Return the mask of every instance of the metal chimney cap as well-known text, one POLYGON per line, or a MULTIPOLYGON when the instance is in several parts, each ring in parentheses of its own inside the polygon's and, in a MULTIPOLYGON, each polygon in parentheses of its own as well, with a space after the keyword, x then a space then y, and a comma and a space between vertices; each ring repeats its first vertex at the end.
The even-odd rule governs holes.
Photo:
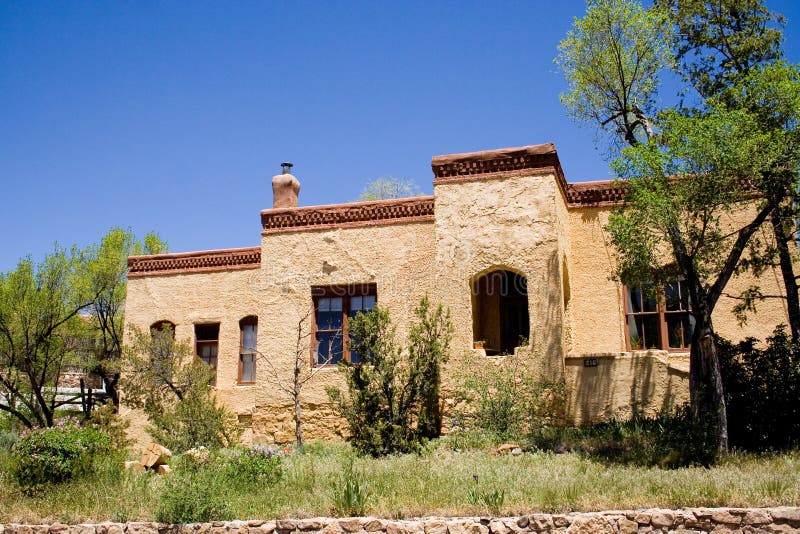
POLYGON ((289 174, 291 173, 291 169, 293 166, 293 164, 289 162, 283 162, 282 164, 281 162, 282 169, 282 173, 285 174, 289 174))

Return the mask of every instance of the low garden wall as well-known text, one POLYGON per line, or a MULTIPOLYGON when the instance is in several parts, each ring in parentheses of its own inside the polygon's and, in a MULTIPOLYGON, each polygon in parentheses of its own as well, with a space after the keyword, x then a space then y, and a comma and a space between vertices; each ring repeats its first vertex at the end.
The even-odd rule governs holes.
POLYGON ((560 514, 536 514, 506 518, 481 517, 461 518, 427 518, 411 520, 392 520, 373 518, 318 518, 269 521, 235 521, 174 525, 144 522, 84 524, 76 525, 50 524, 38 525, 16 524, 0 525, 0 534, 289 534, 296 533, 347 534, 383 533, 388 534, 510 534, 550 532, 555 533, 595 533, 624 534, 658 532, 690 533, 695 532, 787 533, 800 531, 800 507, 777 507, 773 508, 696 508, 675 510, 659 509, 560 514))

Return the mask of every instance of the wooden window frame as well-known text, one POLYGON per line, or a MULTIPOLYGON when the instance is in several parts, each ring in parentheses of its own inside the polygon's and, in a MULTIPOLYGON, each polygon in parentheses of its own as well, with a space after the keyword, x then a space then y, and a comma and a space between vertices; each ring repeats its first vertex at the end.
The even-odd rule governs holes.
POLYGON ((667 320, 667 316, 692 315, 691 309, 683 310, 666 310, 666 292, 665 288, 667 284, 684 282, 681 280, 669 280, 661 284, 662 286, 655 296, 656 302, 656 312, 634 312, 629 309, 628 304, 628 295, 631 288, 639 286, 633 286, 623 285, 623 296, 625 344, 627 351, 640 350, 644 351, 649 350, 660 350, 675 353, 686 353, 690 351, 690 345, 679 347, 669 347, 669 333, 667 320), (631 346, 630 331, 630 319, 634 316, 646 316, 644 315, 657 316, 659 339, 658 348, 649 348, 633 349, 631 346))
POLYGON ((212 386, 216 387, 218 375, 219 353, 219 343, 221 323, 217 322, 212 322, 208 323, 194 323, 195 349, 195 356, 205 362, 202 358, 198 349, 202 346, 211 346, 212 344, 216 344, 216 351, 215 362, 213 366, 214 371, 214 375, 211 382, 212 386), (213 340, 198 339, 197 332, 198 327, 214 326, 212 325, 217 325, 217 338, 213 340))
POLYGON ((254 325, 256 328, 256 344, 257 346, 258 334, 258 317, 253 315, 242 318, 239 322, 240 335, 239 354, 237 380, 237 384, 242 385, 252 385, 256 383, 256 358, 259 352, 254 348, 254 352, 245 352, 244 341, 244 326, 254 325), (243 361, 244 355, 254 355, 253 366, 253 381, 242 381, 243 361))
MULTIPOLYGON (((318 300, 321 298, 342 297, 342 325, 341 329, 342 345, 342 354, 341 361, 350 362, 351 354, 346 340, 349 339, 349 324, 350 298, 358 296, 374 296, 377 307, 377 284, 371 284, 360 284, 325 286, 312 286, 312 324, 310 340, 310 359, 312 368, 336 368, 338 364, 334 363, 318 364, 317 359, 317 335, 319 331, 317 321, 318 300)), ((323 330, 333 332, 335 330, 323 330)))

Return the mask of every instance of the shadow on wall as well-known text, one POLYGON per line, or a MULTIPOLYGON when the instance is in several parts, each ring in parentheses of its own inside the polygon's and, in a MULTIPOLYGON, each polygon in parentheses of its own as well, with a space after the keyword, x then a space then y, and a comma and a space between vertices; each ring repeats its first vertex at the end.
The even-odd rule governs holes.
POLYGON ((668 361, 666 351, 649 351, 645 352, 610 354, 588 354, 566 358, 565 365, 568 396, 568 419, 576 424, 591 424, 614 418, 624 420, 636 416, 651 417, 666 409, 670 409, 689 401, 688 364, 676 364, 668 361))

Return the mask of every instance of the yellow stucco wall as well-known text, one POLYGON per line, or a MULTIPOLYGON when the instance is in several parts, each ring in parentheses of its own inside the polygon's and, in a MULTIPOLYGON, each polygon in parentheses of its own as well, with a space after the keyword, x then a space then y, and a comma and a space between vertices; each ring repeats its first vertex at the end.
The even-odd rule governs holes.
MULTIPOLYGON (((176 323, 176 338, 193 342, 195 323, 220 322, 217 388, 219 398, 249 426, 244 438, 258 442, 285 442, 293 440, 292 399, 275 385, 290 382, 300 323, 305 337, 311 327, 312 287, 371 283, 377 286, 377 302, 390 310, 401 340, 405 337, 416 304, 424 294, 449 308, 455 329, 450 359, 443 372, 443 392, 448 398, 463 358, 474 350, 472 282, 480 275, 499 268, 514 271, 527 277, 530 338, 528 346, 517 349, 544 378, 566 380, 568 415, 577 424, 637 414, 651 415, 664 407, 678 404, 688 399, 688 363, 685 356, 658 351, 626 353, 622 286, 611 279, 615 257, 604 230, 611 207, 568 208, 554 174, 531 172, 489 176, 465 181, 443 181, 435 185, 435 220, 406 223, 372 224, 331 229, 301 229, 265 234, 261 241, 261 267, 230 271, 131 277, 128 286, 126 324, 145 329, 159 319, 176 323), (239 320, 248 315, 259 316, 257 349, 261 353, 255 385, 238 385, 239 320), (584 359, 597 359, 597 366, 584 367, 584 359)), ((336 368, 320 369, 303 391, 304 431, 308 439, 338 439, 346 430, 327 402, 326 386, 344 386, 336 368)), ((780 301, 772 300, 759 305, 759 313, 741 327, 729 312, 736 301, 723 297, 713 317, 718 333, 735 340, 751 335, 762 338, 787 317, 780 301)), ((132 434, 137 441, 147 441, 141 414, 125 412, 133 419, 132 434)), ((759 280, 765 292, 779 292, 780 286, 776 272, 769 271, 759 280)), ((746 276, 732 281, 728 292, 736 293, 753 282, 746 276)))

